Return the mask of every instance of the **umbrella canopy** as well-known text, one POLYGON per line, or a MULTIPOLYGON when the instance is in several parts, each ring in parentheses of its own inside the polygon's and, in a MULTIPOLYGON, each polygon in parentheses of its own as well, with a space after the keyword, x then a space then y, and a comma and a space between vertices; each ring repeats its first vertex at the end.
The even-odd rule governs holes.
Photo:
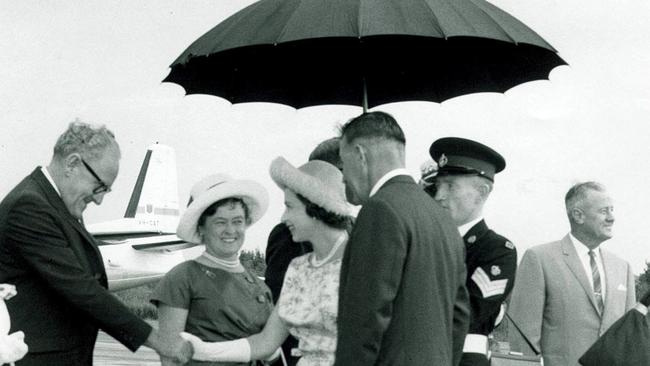
POLYGON ((551 46, 527 26, 502 10, 482 0, 261 0, 231 16, 191 44, 171 66, 171 72, 164 81, 180 84, 188 94, 210 94, 220 96, 234 103, 251 102, 272 102, 286 104, 296 108, 324 104, 345 104, 374 106, 391 102, 414 100, 440 102, 456 96, 477 92, 501 92, 526 81, 546 79, 553 68, 565 63, 551 46))

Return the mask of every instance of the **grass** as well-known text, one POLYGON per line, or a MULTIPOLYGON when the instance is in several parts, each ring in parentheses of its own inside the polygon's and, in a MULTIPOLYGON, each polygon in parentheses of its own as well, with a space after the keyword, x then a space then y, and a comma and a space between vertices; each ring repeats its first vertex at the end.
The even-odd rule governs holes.
POLYGON ((119 299, 131 310, 137 315, 143 319, 156 320, 158 316, 156 307, 149 302, 151 295, 158 282, 129 289, 114 292, 113 294, 119 299))

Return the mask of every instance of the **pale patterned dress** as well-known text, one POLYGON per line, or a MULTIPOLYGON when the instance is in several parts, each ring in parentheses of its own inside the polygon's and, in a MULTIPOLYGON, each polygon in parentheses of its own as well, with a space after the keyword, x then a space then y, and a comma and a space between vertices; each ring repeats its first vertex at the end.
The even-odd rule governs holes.
POLYGON ((286 273, 277 307, 279 316, 291 334, 299 340, 298 348, 292 351, 293 356, 301 356, 297 366, 330 366, 334 364, 337 338, 337 330, 338 296, 341 259, 336 259, 325 263, 321 266, 315 266, 312 262, 313 252, 294 259, 290 264, 286 273))

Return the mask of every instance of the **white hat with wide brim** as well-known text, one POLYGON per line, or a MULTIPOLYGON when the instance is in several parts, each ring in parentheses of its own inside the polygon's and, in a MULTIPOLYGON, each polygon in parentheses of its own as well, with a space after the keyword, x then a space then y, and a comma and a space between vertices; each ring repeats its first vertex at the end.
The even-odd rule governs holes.
POLYGON ((278 157, 272 161, 270 168, 270 174, 275 183, 282 189, 287 188, 296 193, 329 212, 343 216, 351 216, 351 208, 346 199, 342 172, 332 164, 318 160, 313 160, 308 162, 297 168, 290 164, 287 160, 282 157, 278 157))
POLYGON ((211 205, 220 200, 228 198, 240 198, 248 206, 251 225, 262 217, 268 208, 269 197, 265 188, 257 182, 250 180, 237 180, 225 174, 217 174, 206 177, 194 185, 191 191, 191 202, 182 216, 177 227, 177 236, 185 241, 193 243, 201 244, 201 239, 198 230, 197 224, 202 213, 211 205))

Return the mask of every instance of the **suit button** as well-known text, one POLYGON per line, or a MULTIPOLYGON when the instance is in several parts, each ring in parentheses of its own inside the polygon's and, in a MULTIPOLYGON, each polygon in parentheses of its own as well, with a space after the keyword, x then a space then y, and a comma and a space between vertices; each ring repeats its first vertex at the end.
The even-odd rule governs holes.
POLYGON ((262 304, 266 302, 266 297, 263 295, 261 294, 257 296, 257 301, 262 304))

